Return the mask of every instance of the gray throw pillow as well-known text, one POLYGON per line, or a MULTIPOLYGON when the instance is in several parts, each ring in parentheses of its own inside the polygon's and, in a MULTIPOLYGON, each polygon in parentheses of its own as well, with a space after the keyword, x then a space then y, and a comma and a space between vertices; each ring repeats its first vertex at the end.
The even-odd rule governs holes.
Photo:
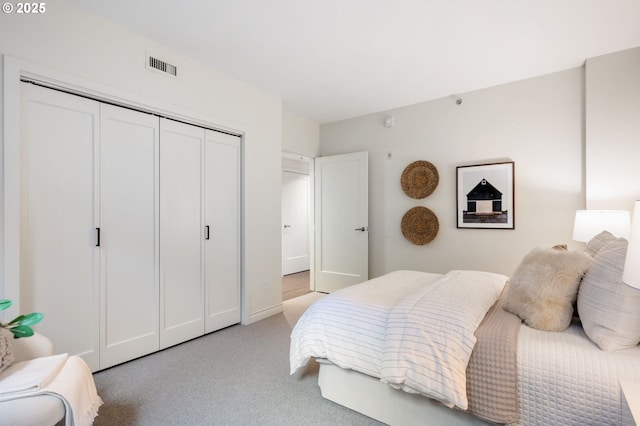
POLYGON ((617 238, 598 251, 591 266, 584 276, 579 288, 577 302, 578 313, 586 335, 604 351, 615 351, 636 346, 640 341, 640 290, 630 287, 623 282, 622 278, 628 242, 622 238, 617 238))
POLYGON ((591 255, 594 256, 599 252, 599 250, 603 248, 608 244, 616 240, 616 237, 608 231, 603 231, 591 238, 591 240, 587 242, 585 250, 591 255))

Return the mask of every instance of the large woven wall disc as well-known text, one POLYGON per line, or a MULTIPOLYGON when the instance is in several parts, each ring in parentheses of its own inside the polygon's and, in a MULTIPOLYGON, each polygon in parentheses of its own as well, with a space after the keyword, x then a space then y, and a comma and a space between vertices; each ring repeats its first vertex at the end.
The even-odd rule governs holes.
POLYGON ((421 199, 430 195, 435 189, 439 182, 439 175, 435 166, 431 162, 421 160, 411 163, 406 167, 401 176, 401 185, 405 193, 410 197, 416 199, 421 199))
POLYGON ((403 217, 401 223, 401 227, 402 233, 407 240, 417 245, 423 245, 432 241, 437 235, 439 228, 439 223, 435 214, 429 209, 425 207, 414 207, 406 212, 403 217))

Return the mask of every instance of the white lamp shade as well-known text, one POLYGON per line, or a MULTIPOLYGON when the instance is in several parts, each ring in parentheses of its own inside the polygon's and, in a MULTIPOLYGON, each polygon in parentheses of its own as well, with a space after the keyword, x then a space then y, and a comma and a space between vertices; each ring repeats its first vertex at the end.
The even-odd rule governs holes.
POLYGON ((629 241, 622 280, 629 285, 636 288, 640 288, 640 201, 635 201, 633 220, 631 227, 630 235, 628 239, 629 241))
POLYGON ((572 240, 583 242, 587 242, 596 235, 605 230, 618 237, 628 238, 630 227, 630 215, 628 211, 624 210, 578 210, 576 213, 572 240))

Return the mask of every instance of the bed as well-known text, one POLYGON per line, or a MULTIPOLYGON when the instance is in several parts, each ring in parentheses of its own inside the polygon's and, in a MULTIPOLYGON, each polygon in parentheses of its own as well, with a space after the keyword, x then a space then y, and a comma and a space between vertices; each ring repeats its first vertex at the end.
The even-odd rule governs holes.
POLYGON ((391 425, 419 424, 605 425, 634 424, 619 380, 640 381, 640 292, 622 283, 621 276, 627 241, 603 234, 588 243, 588 253, 553 249, 533 249, 510 277, 489 272, 459 270, 438 274, 416 271, 395 271, 326 296, 316 302, 302 315, 291 333, 290 361, 291 375, 302 372, 312 358, 320 364, 318 379, 323 397, 391 425))

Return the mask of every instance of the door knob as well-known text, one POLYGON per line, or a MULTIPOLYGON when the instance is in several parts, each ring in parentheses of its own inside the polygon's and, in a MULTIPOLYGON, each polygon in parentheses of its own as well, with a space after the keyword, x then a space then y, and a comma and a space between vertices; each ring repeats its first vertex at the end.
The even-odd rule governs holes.
POLYGON ((357 228, 355 228, 355 231, 359 231, 364 232, 366 231, 366 229, 363 225, 363 227, 357 228))
POLYGON ((290 225, 285 224, 284 226, 285 230, 286 228, 290 228, 292 226, 290 225))

